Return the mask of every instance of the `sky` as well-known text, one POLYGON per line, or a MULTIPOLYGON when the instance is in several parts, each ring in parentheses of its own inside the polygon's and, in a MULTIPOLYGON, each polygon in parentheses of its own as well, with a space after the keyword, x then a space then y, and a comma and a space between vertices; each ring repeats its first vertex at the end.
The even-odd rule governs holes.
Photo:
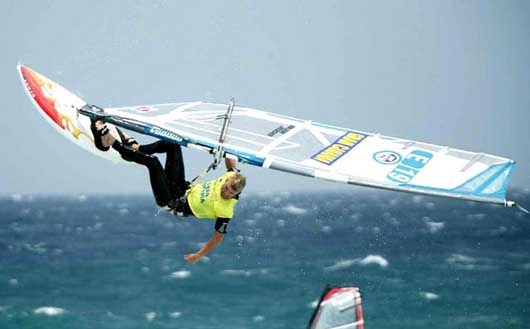
MULTIPOLYGON (((146 169, 139 166, 119 166, 92 155, 60 136, 38 114, 24 92, 16 70, 17 63, 21 62, 64 86, 88 102, 102 106, 121 106, 199 100, 222 103, 235 96, 239 105, 344 127, 498 155, 513 159, 518 163, 510 185, 527 189, 530 185, 530 37, 530 1, 119 1, 5 1, 0 2, 0 42, 0 82, 3 117, 0 132, 3 149, 0 164, 0 194, 87 194, 96 193, 127 194, 150 193, 146 169)), ((246 166, 242 166, 249 177, 249 191, 322 190, 341 187, 337 184, 246 166)), ((195 176, 211 162, 210 157, 193 150, 185 150, 187 176, 195 176)))

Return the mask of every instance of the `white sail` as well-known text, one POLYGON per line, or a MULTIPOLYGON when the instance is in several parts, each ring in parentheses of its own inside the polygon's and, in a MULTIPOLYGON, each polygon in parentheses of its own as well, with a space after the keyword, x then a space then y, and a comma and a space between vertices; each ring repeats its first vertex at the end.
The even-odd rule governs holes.
MULTIPOLYGON (((451 148, 317 123, 284 116, 249 108, 235 106, 223 148, 226 153, 237 156, 240 161, 254 165, 307 176, 352 184, 495 203, 505 204, 507 183, 515 164, 513 160, 497 156, 459 150, 451 148)), ((216 147, 228 105, 197 102, 168 104, 148 105, 104 109, 109 116, 107 121, 149 135, 189 146, 198 146, 210 150, 216 147)))

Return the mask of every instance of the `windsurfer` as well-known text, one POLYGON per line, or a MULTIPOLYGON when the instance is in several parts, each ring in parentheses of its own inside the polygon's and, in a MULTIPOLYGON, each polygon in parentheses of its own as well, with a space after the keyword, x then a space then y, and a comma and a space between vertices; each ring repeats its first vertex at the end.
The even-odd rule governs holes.
POLYGON ((185 179, 184 164, 180 145, 161 140, 150 144, 141 145, 133 138, 117 129, 119 140, 112 134, 102 120, 93 120, 91 125, 96 147, 102 151, 107 151, 111 147, 120 153, 123 159, 143 165, 148 168, 151 186, 157 204, 178 216, 193 216, 199 218, 216 218, 215 231, 211 239, 196 253, 185 255, 185 260, 190 263, 194 263, 215 248, 222 240, 230 220, 233 216, 233 210, 246 183, 246 177, 236 169, 236 161, 232 159, 224 159, 227 171, 224 175, 217 179, 201 184, 190 185, 185 179), (165 167, 163 168, 155 153, 166 153, 165 167))

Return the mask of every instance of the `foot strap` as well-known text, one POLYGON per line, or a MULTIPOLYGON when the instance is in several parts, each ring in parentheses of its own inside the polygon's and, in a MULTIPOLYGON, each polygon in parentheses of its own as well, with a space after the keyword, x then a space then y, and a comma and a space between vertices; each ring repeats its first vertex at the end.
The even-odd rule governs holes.
POLYGON ((101 151, 108 151, 110 147, 111 146, 104 146, 102 142, 102 137, 106 135, 110 132, 109 128, 105 125, 102 129, 98 130, 95 125, 96 120, 91 120, 91 131, 94 137, 94 141, 96 148, 100 150, 101 151))
POLYGON ((126 138, 122 131, 118 128, 116 126, 116 129, 118 133, 123 144, 130 147, 135 144, 139 144, 138 143, 133 137, 130 137, 126 138))

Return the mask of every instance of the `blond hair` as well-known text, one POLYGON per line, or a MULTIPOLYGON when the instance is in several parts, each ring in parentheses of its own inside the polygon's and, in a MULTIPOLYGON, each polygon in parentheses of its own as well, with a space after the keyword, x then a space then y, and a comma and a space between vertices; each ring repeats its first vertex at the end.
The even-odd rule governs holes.
POLYGON ((240 192, 243 190, 246 184, 246 177, 242 174, 239 172, 238 172, 234 174, 233 179, 231 183, 231 186, 233 190, 239 193, 240 192))

